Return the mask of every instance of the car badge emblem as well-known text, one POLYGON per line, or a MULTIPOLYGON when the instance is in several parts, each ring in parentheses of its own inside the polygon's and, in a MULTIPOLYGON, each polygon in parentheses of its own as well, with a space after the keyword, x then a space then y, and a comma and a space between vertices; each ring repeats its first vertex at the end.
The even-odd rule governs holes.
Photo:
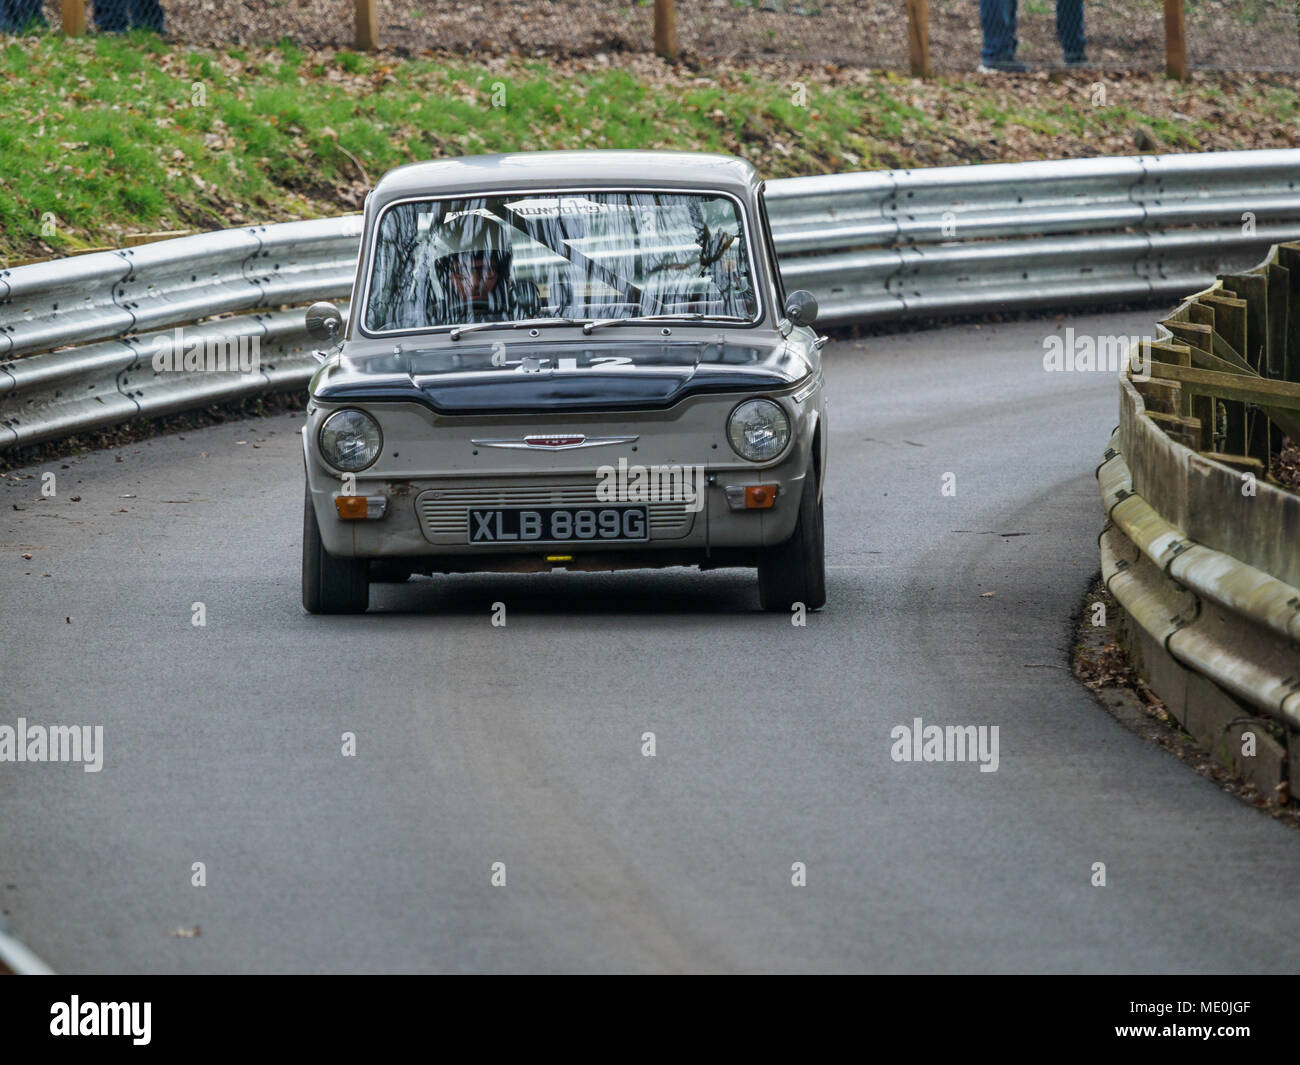
POLYGON ((531 448, 555 449, 573 447, 582 444, 586 439, 585 434, 569 434, 565 435, 529 435, 524 438, 526 445, 531 448))
POLYGON ((488 447, 492 448, 558 450, 633 444, 639 439, 638 435, 608 436, 590 436, 578 433, 564 433, 562 434, 533 434, 520 438, 472 438, 471 444, 476 447, 488 447))

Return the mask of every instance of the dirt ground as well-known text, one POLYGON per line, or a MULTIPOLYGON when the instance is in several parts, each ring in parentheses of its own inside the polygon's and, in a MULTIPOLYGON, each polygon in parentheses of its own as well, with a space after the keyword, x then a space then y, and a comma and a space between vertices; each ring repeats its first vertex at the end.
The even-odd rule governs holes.
MULTIPOLYGON (((478 0, 457 4, 427 0, 379 0, 381 46, 400 52, 451 51, 474 55, 505 54, 572 56, 652 50, 653 6, 649 0, 478 0)), ((902 70, 908 64, 907 28, 901 0, 676 0, 677 26, 682 49, 703 56, 777 55, 902 70)), ((163 0, 168 36, 191 43, 220 45, 275 41, 286 35, 305 46, 346 45, 353 41, 353 0, 163 0)), ((1190 65, 1207 69, 1300 70, 1300 44, 1296 12, 1287 0, 1187 0, 1186 27, 1190 65)), ((1152 0, 1122 0, 1084 6, 1089 61, 1099 67, 1153 70, 1164 66, 1163 8, 1152 0)), ((932 62, 937 72, 971 70, 978 61, 981 38, 976 0, 930 0, 929 15, 932 62)), ((1055 37, 1054 6, 1045 0, 1020 0, 1018 58, 1036 65, 1058 65, 1063 58, 1055 37)), ((45 0, 49 20, 58 25, 59 0, 45 0)), ((124 5, 129 0, 103 0, 104 4, 124 5)))
POLYGON ((1300 447, 1288 440, 1284 440, 1281 452, 1275 456, 1272 471, 1274 477, 1284 486, 1300 494, 1300 447))

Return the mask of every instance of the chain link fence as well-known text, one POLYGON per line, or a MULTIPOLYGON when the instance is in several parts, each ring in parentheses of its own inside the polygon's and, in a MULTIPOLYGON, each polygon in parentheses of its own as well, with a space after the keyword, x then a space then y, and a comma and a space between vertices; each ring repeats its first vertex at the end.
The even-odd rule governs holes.
MULTIPOLYGON (((1114 0, 1105 4, 1076 0, 928 0, 928 27, 932 68, 943 73, 973 71, 982 64, 993 68, 1060 67, 1083 58, 1088 68, 1162 71, 1166 64, 1164 6, 1159 0, 1114 0)), ((377 0, 377 29, 381 47, 402 53, 449 52, 466 55, 587 56, 600 53, 653 51, 655 10, 650 0, 377 0)), ((855 64, 905 72, 909 66, 908 18, 904 0, 676 0, 676 31, 682 52, 703 57, 773 57, 855 64)), ((134 27, 159 30, 176 42, 224 47, 289 39, 304 47, 353 47, 357 39, 355 0, 89 0, 88 32, 115 32, 134 27)), ((1187 59, 1193 69, 1300 71, 1300 41, 1295 0, 1184 0, 1187 59)), ((0 0, 0 29, 11 31, 36 22, 57 29, 62 23, 60 0, 0 0)))
POLYGON ((1187 42, 1190 65, 1203 69, 1300 71, 1300 6, 1292 0, 1185 0, 1187 42))

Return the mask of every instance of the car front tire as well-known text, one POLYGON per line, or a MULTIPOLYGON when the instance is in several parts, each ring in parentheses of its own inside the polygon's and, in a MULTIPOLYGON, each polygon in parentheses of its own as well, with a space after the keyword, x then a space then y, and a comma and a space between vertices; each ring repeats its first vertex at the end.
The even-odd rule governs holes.
POLYGON ((807 610, 820 609, 826 602, 823 510, 819 491, 817 472, 813 465, 805 478, 794 535, 783 544, 762 550, 758 567, 760 603, 765 611, 789 612, 796 603, 802 603, 807 610))
POLYGON ((367 610, 369 597, 369 562, 365 559, 352 559, 333 556, 324 549, 309 487, 305 492, 302 566, 302 600, 304 608, 312 614, 343 614, 362 613, 367 610))

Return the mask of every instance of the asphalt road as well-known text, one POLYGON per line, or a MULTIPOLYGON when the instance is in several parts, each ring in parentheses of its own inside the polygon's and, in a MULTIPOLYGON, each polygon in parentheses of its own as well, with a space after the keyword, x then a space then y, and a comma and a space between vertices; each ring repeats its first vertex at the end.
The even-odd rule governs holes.
MULTIPOLYGON (((67 764, 0 763, 0 905, 25 941, 58 971, 1084 971, 1295 972, 1300 960, 1293 919, 1300 839, 1118 725, 1069 674, 1070 618, 1096 569, 1101 512, 1093 471, 1117 417, 1116 383, 1109 375, 1042 371, 1044 322, 964 326, 830 346, 831 458, 826 509, 830 603, 802 629, 760 611, 749 571, 457 576, 382 587, 364 618, 309 618, 299 607, 300 419, 288 417, 192 432, 32 470, 56 472, 58 495, 39 503, 39 477, 0 487, 0 722, 104 725, 104 767, 98 774, 67 764), (891 729, 919 717, 927 724, 999 726, 999 767, 891 760, 891 729), (495 601, 507 604, 507 627, 490 626, 495 601), (356 757, 341 756, 343 732, 356 733, 356 757), (191 886, 193 862, 206 863, 206 887, 191 886), (793 862, 806 862, 806 887, 792 886, 793 862), (191 625, 193 602, 206 604, 206 627, 191 625), (1105 862, 1107 886, 1093 887, 1093 862, 1105 862), (656 757, 642 756, 644 732, 655 732, 656 757), (505 863, 505 886, 491 885, 493 862, 505 863), (956 496, 941 494, 944 473, 956 474, 956 496)), ((1142 333, 1157 315, 1150 312, 1065 321, 1081 332, 1142 333)))

